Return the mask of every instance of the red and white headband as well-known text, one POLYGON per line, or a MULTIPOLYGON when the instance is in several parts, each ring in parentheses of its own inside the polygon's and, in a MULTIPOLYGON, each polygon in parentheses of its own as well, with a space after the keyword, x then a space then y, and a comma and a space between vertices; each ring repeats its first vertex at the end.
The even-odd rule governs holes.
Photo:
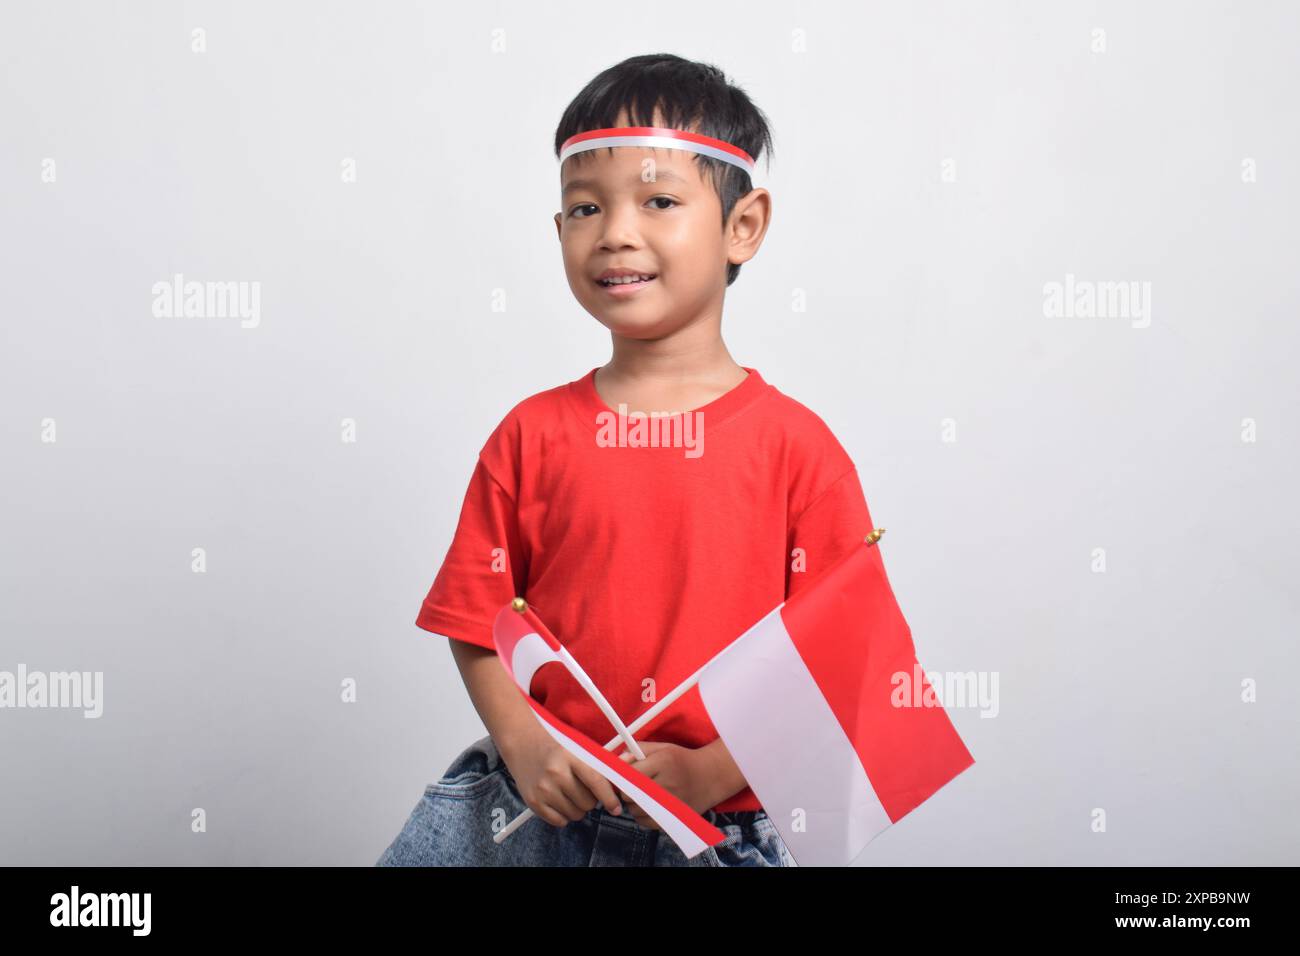
POLYGON ((571 155, 588 150, 610 147, 644 147, 677 149, 698 153, 737 166, 753 176, 756 168, 755 161, 746 151, 722 140, 678 129, 657 127, 616 127, 593 130, 577 134, 564 141, 560 151, 559 160, 561 164, 571 155))

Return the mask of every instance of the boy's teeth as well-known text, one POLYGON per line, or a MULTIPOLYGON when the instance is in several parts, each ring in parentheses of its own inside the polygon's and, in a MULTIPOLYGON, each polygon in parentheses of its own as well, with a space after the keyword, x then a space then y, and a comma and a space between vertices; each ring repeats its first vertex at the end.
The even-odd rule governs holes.
POLYGON ((601 280, 603 284, 625 284, 637 281, 647 281, 655 276, 647 274, 646 275, 617 277, 601 280))

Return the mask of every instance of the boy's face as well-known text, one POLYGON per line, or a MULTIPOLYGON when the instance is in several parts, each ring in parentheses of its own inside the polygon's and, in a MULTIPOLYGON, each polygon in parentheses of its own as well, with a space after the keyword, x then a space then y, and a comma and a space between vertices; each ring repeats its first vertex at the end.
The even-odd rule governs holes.
POLYGON ((555 217, 567 279, 581 305, 612 332, 635 338, 658 338, 702 316, 721 313, 728 262, 745 262, 756 252, 766 226, 766 190, 756 190, 737 202, 727 229, 722 228, 720 198, 695 161, 696 154, 682 150, 618 147, 587 151, 566 159, 561 170, 562 209, 555 217), (601 285, 600 276, 610 269, 628 269, 655 277, 649 281, 610 286, 601 285), (761 215, 746 214, 756 193, 764 193, 761 215), (733 224, 742 219, 739 237, 733 224), (754 236, 756 219, 762 222, 754 236))

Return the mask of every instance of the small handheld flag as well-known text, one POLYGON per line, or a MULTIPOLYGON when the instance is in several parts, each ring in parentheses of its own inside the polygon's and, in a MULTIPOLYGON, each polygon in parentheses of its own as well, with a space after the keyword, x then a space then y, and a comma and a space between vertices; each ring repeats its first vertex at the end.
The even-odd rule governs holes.
MULTIPOLYGON (((621 738, 639 760, 646 756, 602 694, 570 654, 551 633, 521 597, 499 610, 493 627, 498 659, 511 675, 541 725, 566 751, 628 794, 678 846, 688 859, 725 840, 725 835, 682 800, 609 751, 621 738), (604 749, 585 734, 556 717, 530 695, 532 676, 538 668, 552 662, 564 664, 619 732, 604 749)), ((533 814, 530 808, 494 837, 498 844, 533 814)))

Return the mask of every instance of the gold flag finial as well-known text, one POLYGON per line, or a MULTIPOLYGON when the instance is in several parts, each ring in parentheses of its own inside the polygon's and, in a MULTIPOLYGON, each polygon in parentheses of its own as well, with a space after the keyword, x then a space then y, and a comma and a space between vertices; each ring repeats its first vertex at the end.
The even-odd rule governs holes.
POLYGON ((885 532, 885 528, 875 528, 866 536, 865 541, 868 546, 874 545, 883 535, 885 532))
POLYGON ((523 597, 516 597, 512 600, 511 605, 512 609, 517 612, 523 614, 527 607, 527 603, 523 597))

